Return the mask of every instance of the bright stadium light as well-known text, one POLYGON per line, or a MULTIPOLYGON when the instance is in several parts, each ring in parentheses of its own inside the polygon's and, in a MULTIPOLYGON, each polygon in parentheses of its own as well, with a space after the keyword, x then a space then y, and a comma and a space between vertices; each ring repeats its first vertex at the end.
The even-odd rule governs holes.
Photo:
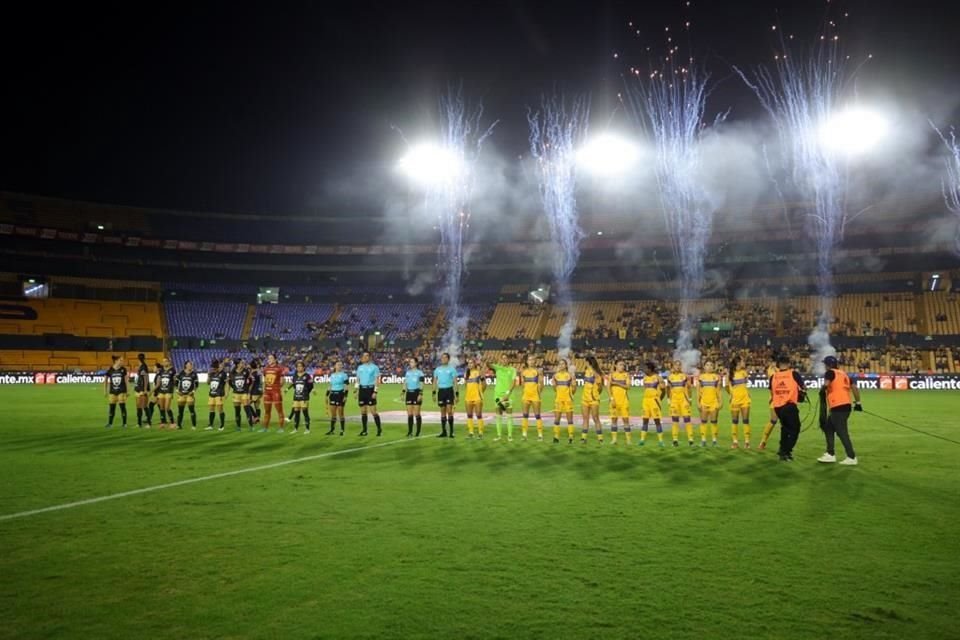
POLYGON ((577 161, 579 166, 586 171, 601 177, 621 175, 631 169, 637 162, 640 156, 640 151, 636 144, 625 138, 612 134, 606 133, 593 138, 577 151, 577 161))
POLYGON ((817 133, 819 143, 826 149, 833 152, 849 156, 855 156, 870 151, 883 141, 889 130, 889 122, 884 116, 874 111, 857 107, 853 107, 839 112, 821 124, 817 133))
POLYGON ((398 163, 398 169, 416 184, 425 187, 433 187, 447 183, 457 178, 463 172, 463 164, 461 158, 451 150, 432 143, 421 143, 411 147, 398 163))

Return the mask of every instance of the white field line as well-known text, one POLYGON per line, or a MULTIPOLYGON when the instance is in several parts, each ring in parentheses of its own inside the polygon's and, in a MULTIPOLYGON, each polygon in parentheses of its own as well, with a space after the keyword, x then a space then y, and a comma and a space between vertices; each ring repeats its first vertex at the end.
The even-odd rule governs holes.
POLYGON ((299 463, 307 462, 329 457, 379 448, 412 441, 417 439, 408 439, 394 440, 371 445, 328 452, 257 466, 198 477, 102 496, 25 511, 10 514, 0 515, 0 522, 18 519, 40 514, 74 508, 98 503, 197 483, 277 468, 299 463))

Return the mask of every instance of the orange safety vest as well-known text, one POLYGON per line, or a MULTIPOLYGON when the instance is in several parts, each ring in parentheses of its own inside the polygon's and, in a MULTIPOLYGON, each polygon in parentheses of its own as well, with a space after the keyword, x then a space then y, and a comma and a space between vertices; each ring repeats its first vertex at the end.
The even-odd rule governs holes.
POLYGON ((799 398, 799 387, 793 376, 792 368, 784 371, 778 371, 772 376, 771 385, 773 404, 773 408, 779 408, 791 403, 796 404, 799 398))
POLYGON ((827 397, 828 407, 832 409, 838 406, 851 404, 850 396, 851 382, 849 376, 843 371, 839 369, 834 369, 835 378, 828 383, 827 392, 827 397))

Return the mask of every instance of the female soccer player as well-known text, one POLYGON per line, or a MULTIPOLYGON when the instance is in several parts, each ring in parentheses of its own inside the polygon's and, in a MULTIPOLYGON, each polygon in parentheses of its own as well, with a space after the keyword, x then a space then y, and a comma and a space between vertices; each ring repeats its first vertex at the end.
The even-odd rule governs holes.
POLYGON ((134 391, 136 395, 136 405, 138 428, 142 428, 144 417, 149 428, 150 424, 151 416, 148 410, 150 389, 150 373, 145 361, 145 354, 139 353, 137 357, 139 364, 134 384, 134 391))
POLYGON ((713 447, 718 446, 718 436, 719 432, 718 421, 719 412, 722 407, 722 399, 720 391, 721 378, 715 371, 715 366, 713 362, 707 361, 696 383, 700 424, 701 446, 706 446, 707 429, 710 425, 713 447))
MULTIPOLYGON (((765 450, 767 446, 767 442, 779 419, 773 405, 772 398, 769 403, 769 423, 764 427, 759 447, 760 450, 765 450)), ((777 372, 778 368, 775 361, 771 360, 768 364, 766 371, 766 376, 769 381, 777 372)))
POLYGON ((522 438, 526 441, 529 424, 529 416, 531 409, 534 411, 539 441, 543 441, 543 425, 541 415, 541 396, 543 385, 543 375, 541 370, 536 367, 536 357, 531 354, 526 357, 526 367, 521 371, 522 389, 521 407, 522 411, 522 438))
POLYGON ((640 445, 644 445, 648 431, 649 421, 653 420, 655 424, 660 448, 664 446, 662 427, 661 403, 666 391, 663 380, 657 366, 654 362, 646 362, 645 367, 645 375, 643 379, 644 392, 642 410, 642 427, 640 445))
POLYGON ((275 355, 271 353, 267 358, 267 364, 263 369, 263 401, 265 412, 262 431, 269 430, 273 409, 276 408, 279 423, 278 432, 283 432, 286 418, 283 408, 282 392, 284 377, 287 373, 287 368, 278 362, 275 355))
POLYGON ((339 360, 335 362, 333 371, 330 375, 330 379, 328 393, 328 403, 330 407, 330 428, 326 435, 333 435, 335 429, 335 425, 338 419, 339 421, 340 430, 339 435, 343 437, 345 428, 344 407, 348 393, 347 386, 349 379, 348 374, 343 371, 343 363, 339 360))
POLYGON ((225 427, 225 418, 223 406, 228 384, 228 375, 224 367, 224 363, 215 358, 211 363, 211 368, 208 374, 208 383, 209 387, 208 398, 208 405, 209 417, 208 426, 205 430, 210 431, 214 430, 214 424, 217 413, 219 415, 219 431, 223 431, 225 427))
POLYGON ((586 358, 588 365, 585 369, 583 380, 583 392, 581 398, 581 403, 583 423, 581 437, 581 443, 586 444, 591 417, 593 420, 599 444, 603 444, 603 436, 602 427, 599 416, 599 398, 603 388, 603 373, 597 360, 593 355, 586 358))
POLYGON ((474 416, 476 416, 477 438, 482 439, 484 434, 483 407, 483 395, 486 388, 486 383, 484 377, 485 369, 481 358, 477 356, 468 364, 465 374, 465 408, 467 416, 467 422, 468 438, 474 438, 474 416))
POLYGON ((691 422, 691 408, 690 385, 688 377, 684 372, 681 361, 675 360, 671 371, 668 376, 667 381, 670 394, 669 398, 670 412, 672 423, 672 439, 674 448, 679 446, 679 427, 680 419, 683 418, 689 446, 694 447, 693 428, 691 422))
POLYGON ((576 389, 576 382, 569 370, 569 365, 566 359, 560 359, 554 376, 555 394, 553 442, 560 443, 560 430, 561 416, 565 416, 567 421, 568 443, 573 444, 575 430, 573 418, 573 400, 576 389))
POLYGON ((230 384, 237 432, 242 430, 242 411, 246 415, 250 431, 254 430, 254 414, 250 402, 249 393, 251 381, 249 371, 244 360, 238 358, 234 360, 234 365, 230 375, 230 384))
POLYGON ((497 436, 494 441, 500 441, 502 437, 502 423, 506 422, 507 432, 507 441, 512 443, 512 430, 513 426, 512 419, 511 398, 512 392, 516 385, 517 379, 517 369, 510 365, 506 353, 502 352, 500 356, 500 362, 491 364, 495 377, 495 385, 494 396, 496 407, 496 422, 497 436))
POLYGON ((176 384, 176 373, 168 357, 164 357, 163 361, 157 365, 157 372, 154 379, 154 384, 157 400, 157 405, 160 411, 160 418, 159 429, 165 429, 169 426, 172 429, 176 425, 171 406, 172 398, 176 384))
POLYGON ((454 438, 454 411, 458 394, 455 389, 457 374, 456 370, 450 363, 450 355, 444 352, 441 356, 441 364, 433 371, 433 389, 432 394, 440 409, 442 430, 438 437, 443 438, 448 437, 447 428, 449 423, 449 437, 454 438))
POLYGON ((127 410, 126 406, 127 392, 127 371, 124 365, 123 355, 114 355, 112 359, 112 366, 108 368, 104 382, 104 393, 108 400, 108 421, 105 428, 112 428, 117 406, 119 403, 121 414, 122 428, 127 428, 127 410))
POLYGON ((742 420, 743 425, 744 447, 749 449, 751 432, 750 421, 750 413, 751 401, 747 385, 748 381, 748 375, 745 365, 745 361, 742 357, 738 357, 731 363, 727 383, 727 391, 730 397, 731 429, 732 443, 730 448, 739 448, 738 424, 742 420))
POLYGON ((184 406, 188 407, 192 423, 192 428, 196 429, 195 393, 199 385, 198 373, 194 370, 192 362, 188 360, 184 364, 184 368, 175 376, 178 398, 177 396, 178 412, 176 424, 178 429, 182 429, 182 424, 184 412, 184 406))
POLYGON ((304 361, 299 359, 295 365, 295 371, 291 382, 288 387, 293 389, 294 393, 293 398, 293 414, 294 426, 291 433, 295 433, 299 431, 300 420, 302 415, 304 419, 305 430, 304 435, 310 434, 309 398, 313 390, 313 378, 311 374, 307 373, 304 361))
POLYGON ((254 418, 255 424, 259 424, 261 419, 261 401, 263 394, 263 376, 260 368, 261 364, 260 359, 254 358, 250 362, 249 370, 250 380, 250 393, 249 402, 254 418))
POLYGON ((414 423, 416 423, 416 437, 420 436, 422 425, 421 409, 423 400, 423 382, 425 377, 419 366, 418 358, 412 357, 407 360, 407 368, 405 375, 403 389, 403 400, 406 406, 408 430, 407 437, 414 437, 414 423))
POLYGON ((631 445, 632 430, 629 420, 629 389, 631 382, 631 376, 626 370, 626 364, 622 359, 615 362, 615 369, 610 375, 610 403, 611 425, 611 442, 616 446, 618 437, 617 426, 618 419, 622 421, 627 444, 631 445))

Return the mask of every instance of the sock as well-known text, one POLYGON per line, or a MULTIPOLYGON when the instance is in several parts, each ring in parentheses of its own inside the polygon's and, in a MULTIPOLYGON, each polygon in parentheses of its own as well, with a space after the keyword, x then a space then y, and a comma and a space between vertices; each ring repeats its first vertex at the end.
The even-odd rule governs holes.
POLYGON ((120 404, 120 408, 122 424, 123 426, 127 426, 127 409, 126 404, 120 404))
POLYGON ((364 413, 362 414, 361 415, 361 421, 362 429, 361 433, 365 433, 367 432, 368 420, 368 414, 364 413))
POLYGON ((615 444, 616 442, 617 444, 618 434, 618 429, 616 423, 612 423, 610 431, 611 431, 611 442, 615 444))
POLYGON ((330 418, 330 428, 329 430, 331 433, 335 431, 336 422, 336 418, 330 418))
POLYGON ((224 428, 225 424, 225 412, 221 411, 219 413, 219 425, 221 429, 224 428))
POLYGON ((111 403, 108 407, 108 425, 112 425, 113 423, 116 411, 116 405, 111 403))
POLYGON ((310 431, 310 416, 308 407, 301 410, 302 412, 305 426, 306 430, 310 431))
POLYGON ((648 425, 649 423, 645 420, 642 426, 642 428, 640 434, 640 438, 641 442, 645 442, 648 432, 648 425))
POLYGON ((419 436, 421 432, 422 424, 422 416, 418 414, 418 415, 415 416, 416 428, 416 436, 419 436))
POLYGON ((446 434, 447 428, 447 416, 442 414, 441 418, 442 434, 446 434))
POLYGON ((294 429, 298 431, 301 417, 301 410, 295 409, 293 411, 294 429))
POLYGON ((543 438, 544 426, 541 417, 537 416, 536 419, 536 425, 538 437, 543 438))
POLYGON ((448 418, 449 432, 452 437, 454 434, 454 416, 451 414, 448 418))
POLYGON ((567 432, 568 438, 569 440, 573 440, 575 433, 575 428, 573 424, 569 422, 568 421, 567 432))
POLYGON ((672 424, 672 430, 671 428, 672 436, 672 440, 676 443, 679 439, 679 422, 675 420, 672 424))
POLYGON ((743 425, 743 430, 744 442, 749 445, 751 434, 751 429, 749 421, 745 419, 743 425))
POLYGON ((150 402, 146 410, 146 414, 147 424, 151 423, 154 410, 155 404, 154 402, 150 402))
POLYGON ((297 409, 291 408, 291 410, 289 414, 287 419, 290 420, 292 420, 297 409))
POLYGON ((632 444, 632 428, 628 422, 624 426, 625 435, 627 444, 632 444))
POLYGON ((282 427, 285 422, 285 415, 283 407, 283 403, 282 399, 276 403, 278 415, 278 419, 280 420, 280 426, 282 427))
POLYGON ((343 433, 345 429, 345 419, 346 418, 342 417, 339 419, 340 431, 342 433, 343 433))
POLYGON ((409 436, 413 434, 414 416, 412 415, 408 415, 407 418, 408 431, 407 435, 409 436))
POLYGON ((374 413, 374 421, 377 428, 377 432, 379 436, 382 432, 380 415, 378 413, 374 413))
POLYGON ((776 423, 775 421, 770 421, 765 427, 762 435, 761 442, 767 442, 772 432, 775 427, 776 423))
POLYGON ((178 412, 176 422, 177 426, 180 427, 182 426, 182 422, 185 408, 184 406, 179 406, 178 408, 178 412))
POLYGON ((215 412, 213 411, 209 411, 208 416, 209 420, 209 424, 208 426, 212 427, 214 426, 215 416, 215 412))
POLYGON ((692 442, 694 439, 694 435, 692 423, 690 422, 690 418, 684 417, 685 430, 688 441, 692 442))
POLYGON ((243 407, 248 421, 248 425, 252 428, 254 423, 255 415, 253 409, 249 404, 243 407))
MULTIPOLYGON (((266 403, 264 407, 265 411, 264 412, 265 414, 262 422, 264 428, 269 428, 270 423, 272 418, 273 403, 266 403)), ((283 419, 281 415, 281 420, 283 419)))
POLYGON ((234 408, 236 427, 241 429, 242 423, 242 411, 240 405, 235 405, 234 408))
POLYGON ((137 421, 138 427, 142 426, 142 421, 144 410, 138 406, 136 410, 137 414, 137 421))
POLYGON ((521 426, 521 431, 522 437, 526 438, 528 434, 529 422, 528 418, 525 414, 522 419, 521 426))
POLYGON ((482 437, 484 434, 485 427, 483 418, 478 416, 477 421, 477 428, 479 436, 482 437))
POLYGON ((555 423, 555 424, 553 428, 553 438, 559 440, 561 431, 559 423, 555 423))
MULTIPOLYGON (((732 440, 735 444, 739 441, 739 437, 738 432, 739 426, 737 421, 734 421, 731 426, 731 434, 732 440)), ((746 427, 745 430, 746 433, 746 427)))
POLYGON ((189 412, 191 417, 192 426, 194 426, 195 427, 197 423, 197 419, 196 412, 194 405, 188 405, 189 412))
POLYGON ((513 424, 512 417, 513 416, 507 416, 506 420, 507 426, 507 428, 508 438, 512 439, 513 424))
POLYGON ((706 441, 707 437, 708 427, 708 423, 704 421, 701 421, 700 426, 700 435, 702 441, 706 441))
POLYGON ((495 419, 497 438, 501 438, 502 434, 502 418, 500 414, 497 414, 495 419))
POLYGON ((468 430, 468 434, 473 435, 474 432, 473 419, 472 417, 468 417, 466 420, 467 430, 468 430))
POLYGON ((719 431, 719 427, 718 422, 712 422, 711 425, 711 431, 712 439, 715 443, 718 439, 719 431))

